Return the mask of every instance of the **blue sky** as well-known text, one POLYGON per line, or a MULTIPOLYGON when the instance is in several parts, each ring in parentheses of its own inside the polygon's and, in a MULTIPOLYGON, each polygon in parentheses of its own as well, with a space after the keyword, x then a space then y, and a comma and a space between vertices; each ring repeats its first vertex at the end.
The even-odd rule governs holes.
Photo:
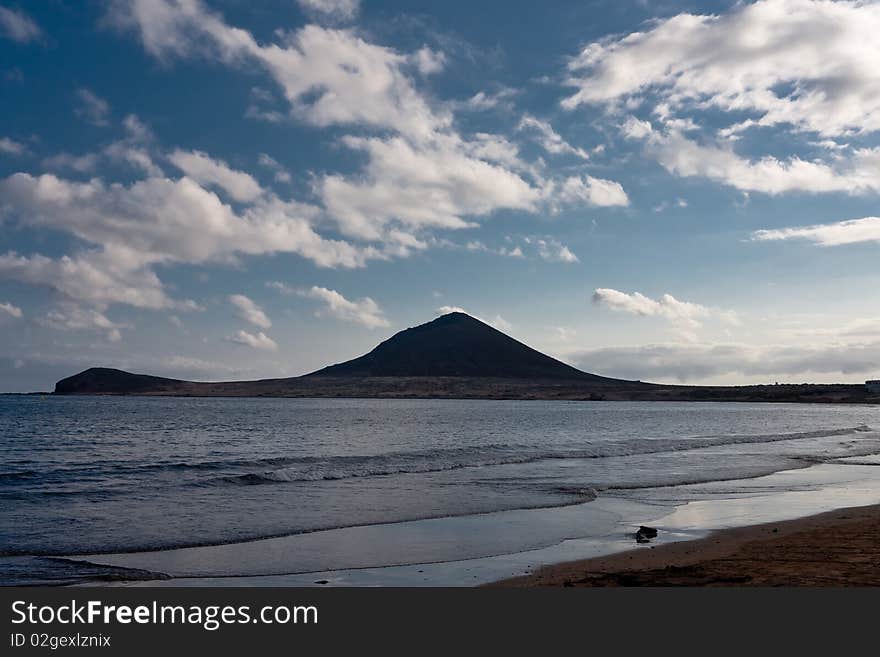
POLYGON ((591 372, 646 380, 700 383, 859 381, 880 375, 880 211, 880 4, 869 2, 766 0, 759 2, 373 2, 369 0, 144 0, 1 2, 0 22, 0 391, 50 389, 55 380, 95 364, 201 381, 297 375, 361 354, 395 331, 429 320, 450 308, 462 308, 533 346, 591 372))

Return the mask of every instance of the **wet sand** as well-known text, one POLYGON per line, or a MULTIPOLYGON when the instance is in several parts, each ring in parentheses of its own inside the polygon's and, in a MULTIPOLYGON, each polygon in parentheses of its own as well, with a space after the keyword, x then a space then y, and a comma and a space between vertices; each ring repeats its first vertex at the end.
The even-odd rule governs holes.
POLYGON ((546 566, 528 575, 500 581, 488 586, 516 587, 571 586, 575 587, 628 586, 880 586, 880 505, 838 510, 798 519, 717 531, 702 539, 654 546, 646 544, 630 551, 603 557, 546 566))

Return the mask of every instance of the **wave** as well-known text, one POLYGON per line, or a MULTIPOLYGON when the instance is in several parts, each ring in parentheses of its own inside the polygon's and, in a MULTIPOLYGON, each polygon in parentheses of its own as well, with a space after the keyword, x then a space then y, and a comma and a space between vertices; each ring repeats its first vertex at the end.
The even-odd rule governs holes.
POLYGON ((531 463, 546 460, 609 458, 691 450, 735 444, 752 444, 815 438, 829 438, 873 432, 871 427, 862 425, 842 429, 778 434, 706 436, 676 439, 637 439, 624 442, 602 442, 571 449, 549 450, 532 446, 504 444, 390 453, 368 456, 308 457, 284 459, 283 467, 264 471, 222 476, 200 484, 253 485, 324 481, 366 477, 442 472, 459 469, 531 463))

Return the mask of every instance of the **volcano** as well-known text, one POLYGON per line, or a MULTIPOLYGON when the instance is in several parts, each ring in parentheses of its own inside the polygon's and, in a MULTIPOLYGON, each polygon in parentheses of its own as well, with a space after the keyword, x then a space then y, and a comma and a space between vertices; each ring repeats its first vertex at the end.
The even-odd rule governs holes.
POLYGON ((338 377, 481 377, 527 379, 574 379, 600 381, 609 379, 581 371, 523 344, 480 320, 461 312, 452 312, 427 323, 401 331, 383 342, 367 354, 349 361, 323 368, 307 376, 338 377))

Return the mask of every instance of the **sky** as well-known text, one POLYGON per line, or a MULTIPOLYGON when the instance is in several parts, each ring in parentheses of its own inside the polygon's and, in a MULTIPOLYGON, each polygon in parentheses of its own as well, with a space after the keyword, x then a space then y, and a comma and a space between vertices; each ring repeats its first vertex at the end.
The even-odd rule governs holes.
POLYGON ((587 371, 632 379, 677 383, 861 382, 880 373, 880 2, 765 0, 757 2, 522 1, 226 0, 0 0, 0 391, 50 390, 56 380, 95 365, 201 381, 296 376, 364 353, 395 332, 459 308, 528 344, 587 371))

